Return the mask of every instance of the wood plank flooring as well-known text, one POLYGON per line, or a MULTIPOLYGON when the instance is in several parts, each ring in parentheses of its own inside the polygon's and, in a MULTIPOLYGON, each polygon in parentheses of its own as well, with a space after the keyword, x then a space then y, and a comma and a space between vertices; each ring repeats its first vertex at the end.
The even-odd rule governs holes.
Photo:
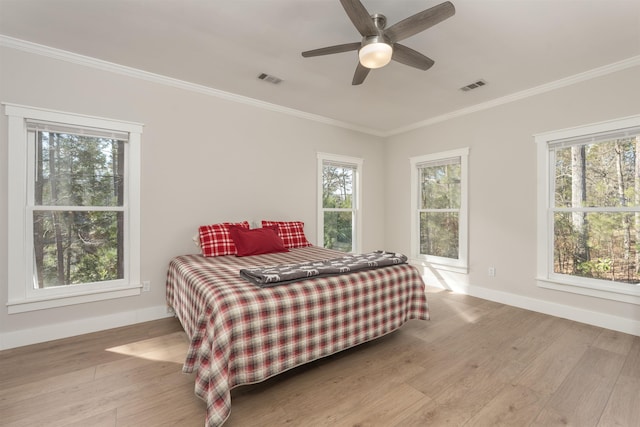
MULTIPOLYGON (((428 289, 432 321, 411 321, 391 335, 279 375, 261 384, 240 387, 232 391, 232 415, 224 426, 561 426, 640 426, 640 338, 446 291, 428 289)), ((203 426, 206 405, 193 394, 194 376, 180 372, 189 342, 176 319, 167 319, 0 352, 0 426, 203 426)))

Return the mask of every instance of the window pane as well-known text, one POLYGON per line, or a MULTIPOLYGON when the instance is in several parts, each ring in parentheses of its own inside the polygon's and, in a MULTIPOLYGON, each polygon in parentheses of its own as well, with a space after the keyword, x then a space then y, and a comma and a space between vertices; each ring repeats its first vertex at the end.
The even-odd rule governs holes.
POLYGON ((355 169, 349 167, 337 166, 328 164, 323 166, 323 208, 353 208, 353 181, 355 169))
POLYGON ((324 247, 338 250, 346 252, 350 252, 352 249, 352 231, 353 227, 352 220, 353 216, 352 212, 324 212, 324 247))
POLYGON ((39 288, 122 279, 124 275, 122 266, 123 248, 123 212, 53 211, 34 211, 34 253, 37 282, 39 288))
POLYGON ((423 167, 419 168, 420 174, 420 187, 421 191, 420 198, 420 209, 456 209, 460 208, 461 189, 461 167, 460 163, 449 164, 423 167))
POLYGON ((36 136, 36 154, 34 200, 34 205, 77 206, 123 206, 124 141, 112 139, 42 131, 37 131, 36 136))
POLYGON ((556 149, 555 182, 555 207, 607 207, 640 206, 640 191, 636 188, 640 183, 636 182, 637 171, 636 158, 637 138, 625 138, 590 144, 578 145, 556 149))
POLYGON ((640 243, 638 234, 640 221, 640 213, 598 213, 564 212, 554 214, 554 269, 555 273, 637 284, 640 283, 638 243, 640 243))
POLYGON ((459 215, 455 212, 420 212, 420 254, 458 259, 459 225, 459 215))

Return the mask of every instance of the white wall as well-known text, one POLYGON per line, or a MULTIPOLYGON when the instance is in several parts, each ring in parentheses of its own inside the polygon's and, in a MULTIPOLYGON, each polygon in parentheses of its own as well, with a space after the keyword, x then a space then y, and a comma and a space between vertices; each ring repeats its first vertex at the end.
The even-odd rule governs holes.
POLYGON ((304 221, 306 234, 313 243, 316 238, 316 151, 364 158, 363 172, 363 250, 368 251, 383 247, 384 197, 375 189, 384 186, 383 140, 373 136, 216 97, 4 47, 0 51, 0 102, 12 103, 143 123, 142 147, 141 254, 141 279, 151 281, 151 291, 139 296, 11 315, 7 315, 7 255, 10 248, 7 241, 7 152, 6 115, 0 115, 0 318, 0 349, 157 318, 165 315, 164 283, 168 262, 174 255, 198 252, 191 239, 201 224, 245 219, 258 222, 263 219, 304 221))
POLYGON ((478 296, 640 335, 640 306, 540 288, 535 284, 536 262, 536 158, 534 134, 639 114, 640 68, 635 67, 535 96, 439 123, 389 138, 386 148, 387 202, 385 241, 387 249, 410 253, 410 180, 409 157, 470 146, 469 167, 469 249, 470 271, 468 275, 444 274, 441 281, 427 274, 429 282, 459 289, 478 296), (496 277, 488 277, 487 269, 491 266, 496 267, 496 277))
MULTIPOLYGON (((0 114, 0 349, 158 318, 165 315, 164 282, 168 262, 174 255, 198 252, 191 240, 198 225, 228 220, 297 219, 304 221, 309 240, 316 241, 316 151, 364 158, 364 195, 363 252, 382 248, 410 253, 409 157, 470 146, 470 273, 466 275, 444 275, 441 283, 479 296, 640 335, 640 306, 603 300, 539 288, 535 285, 536 181, 535 150, 532 134, 637 114, 640 83, 637 67, 391 137, 386 140, 357 132, 199 93, 9 48, 0 47, 0 101, 144 123, 142 139, 142 279, 152 281, 152 290, 140 296, 12 315, 7 314, 7 218, 7 154, 6 115, 0 114), (487 278, 487 267, 496 266, 496 278, 487 278)), ((436 278, 426 275, 429 284, 438 285, 436 278)))

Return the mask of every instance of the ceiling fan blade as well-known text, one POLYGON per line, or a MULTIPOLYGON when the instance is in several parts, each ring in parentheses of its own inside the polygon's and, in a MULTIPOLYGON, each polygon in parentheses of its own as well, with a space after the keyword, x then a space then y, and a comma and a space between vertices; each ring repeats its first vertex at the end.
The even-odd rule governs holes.
POLYGON ((385 35, 390 38, 392 42, 400 41, 427 29, 441 22, 455 14, 455 8, 451 2, 447 1, 438 5, 413 15, 391 26, 385 31, 385 35))
POLYGON ((435 62, 430 58, 406 46, 396 43, 393 47, 392 59, 403 64, 423 70, 426 70, 433 66, 435 62))
POLYGON ((363 83, 368 74, 370 70, 369 68, 363 66, 358 61, 358 64, 352 80, 352 85, 359 85, 363 83))
POLYGON ((358 50, 361 46, 361 42, 355 42, 351 43, 331 46, 302 52, 302 57, 309 57, 325 55, 345 52, 349 51, 358 50))
POLYGON ((356 28, 363 37, 367 36, 376 35, 378 32, 374 22, 369 13, 359 0, 340 0, 341 3, 345 11, 356 28))

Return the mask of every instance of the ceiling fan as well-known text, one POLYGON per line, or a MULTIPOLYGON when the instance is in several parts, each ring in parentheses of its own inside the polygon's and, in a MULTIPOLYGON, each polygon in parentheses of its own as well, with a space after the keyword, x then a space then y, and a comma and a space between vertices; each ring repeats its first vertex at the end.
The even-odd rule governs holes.
POLYGON ((427 29, 454 15, 455 9, 452 3, 448 1, 415 14, 386 29, 386 17, 381 14, 370 14, 359 0, 339 0, 350 19, 362 37, 362 41, 326 47, 302 52, 302 57, 311 57, 358 50, 359 60, 352 82, 352 86, 362 84, 371 69, 379 68, 388 64, 392 60, 423 70, 428 70, 435 62, 426 56, 398 42, 427 29))

